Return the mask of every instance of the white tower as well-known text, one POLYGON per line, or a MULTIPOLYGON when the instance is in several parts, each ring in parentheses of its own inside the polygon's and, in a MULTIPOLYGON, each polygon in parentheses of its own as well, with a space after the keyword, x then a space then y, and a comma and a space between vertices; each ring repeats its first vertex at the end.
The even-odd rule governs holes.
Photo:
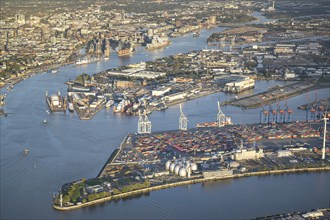
POLYGON ((187 130, 187 125, 188 121, 186 116, 184 114, 182 110, 182 107, 180 103, 180 111, 181 113, 179 119, 179 130, 187 130))
POLYGON ((322 159, 325 159, 325 149, 326 137, 327 121, 328 120, 330 120, 326 117, 327 113, 326 112, 323 118, 324 122, 323 141, 322 155, 322 159))
POLYGON ((225 126, 226 119, 225 115, 222 111, 220 107, 220 102, 218 102, 218 110, 217 119, 218 127, 222 127, 225 126))

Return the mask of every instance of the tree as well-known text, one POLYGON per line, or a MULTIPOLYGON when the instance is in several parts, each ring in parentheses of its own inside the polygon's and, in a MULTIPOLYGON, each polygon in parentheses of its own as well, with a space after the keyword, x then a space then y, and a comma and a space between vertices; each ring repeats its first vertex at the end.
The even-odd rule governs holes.
POLYGON ((69 195, 65 195, 63 198, 63 202, 64 204, 69 202, 70 200, 70 199, 69 195))
POLYGON ((87 196, 88 200, 88 201, 92 201, 97 199, 97 198, 96 194, 92 193, 94 194, 90 194, 87 196))
POLYGON ((119 194, 122 192, 118 189, 113 189, 113 191, 114 195, 119 194))

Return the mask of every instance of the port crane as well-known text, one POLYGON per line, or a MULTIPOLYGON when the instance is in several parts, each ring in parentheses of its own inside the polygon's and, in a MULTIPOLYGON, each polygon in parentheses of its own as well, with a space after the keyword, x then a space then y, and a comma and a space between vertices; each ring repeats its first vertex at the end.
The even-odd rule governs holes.
POLYGON ((292 108, 291 110, 286 102, 285 107, 286 105, 285 110, 285 117, 284 122, 291 122, 291 114, 293 113, 292 108))
POLYGON ((182 107, 180 103, 180 114, 181 112, 179 119, 179 130, 185 130, 185 131, 187 130, 188 120, 186 116, 184 114, 182 110, 182 107))
POLYGON ((325 158, 325 150, 326 136, 327 124, 327 120, 329 120, 329 118, 327 118, 327 111, 326 111, 322 120, 324 121, 324 125, 323 136, 323 141, 322 156, 323 161, 325 158))
POLYGON ((224 127, 226 123, 226 117, 225 115, 222 111, 220 107, 220 103, 218 100, 218 110, 217 119, 218 127, 224 127))
POLYGON ((263 106, 261 111, 260 112, 260 123, 263 124, 267 124, 269 121, 269 116, 268 118, 269 112, 269 111, 265 109, 265 106, 263 106))
POLYGON ((142 115, 140 111, 139 112, 138 129, 138 134, 150 134, 151 132, 152 125, 150 120, 148 118, 145 109, 142 115))

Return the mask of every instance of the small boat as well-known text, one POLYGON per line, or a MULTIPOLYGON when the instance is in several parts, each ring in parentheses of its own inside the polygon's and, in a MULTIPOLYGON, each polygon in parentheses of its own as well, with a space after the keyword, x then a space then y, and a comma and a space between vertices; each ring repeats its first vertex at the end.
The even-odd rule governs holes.
POLYGON ((194 33, 193 32, 193 37, 199 37, 200 36, 200 32, 198 31, 194 33))
POLYGON ((74 107, 72 103, 69 103, 68 108, 70 112, 74 112, 74 107))
POLYGON ((27 148, 25 148, 23 152, 25 154, 23 155, 28 155, 29 153, 29 149, 27 148))
POLYGON ((114 103, 114 100, 108 100, 110 101, 106 102, 106 108, 110 108, 114 103))
POLYGON ((46 124, 47 122, 46 118, 45 120, 44 118, 43 123, 46 124))

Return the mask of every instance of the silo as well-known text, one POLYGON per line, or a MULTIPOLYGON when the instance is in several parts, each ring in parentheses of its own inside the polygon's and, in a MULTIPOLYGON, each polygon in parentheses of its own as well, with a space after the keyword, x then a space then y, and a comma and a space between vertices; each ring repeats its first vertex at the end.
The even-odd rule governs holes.
POLYGON ((179 171, 179 176, 182 177, 186 177, 187 173, 186 169, 185 168, 181 168, 179 171))
POLYGON ((197 171, 198 167, 197 169, 197 164, 196 163, 192 163, 191 166, 191 170, 193 171, 197 171))
POLYGON ((170 172, 174 173, 172 172, 174 172, 174 168, 176 164, 174 162, 170 164, 170 172))
POLYGON ((177 164, 174 169, 174 173, 177 175, 179 175, 179 171, 181 167, 181 165, 179 164, 177 164))
POLYGON ((170 169, 171 161, 167 161, 165 165, 166 170, 169 170, 170 169))

